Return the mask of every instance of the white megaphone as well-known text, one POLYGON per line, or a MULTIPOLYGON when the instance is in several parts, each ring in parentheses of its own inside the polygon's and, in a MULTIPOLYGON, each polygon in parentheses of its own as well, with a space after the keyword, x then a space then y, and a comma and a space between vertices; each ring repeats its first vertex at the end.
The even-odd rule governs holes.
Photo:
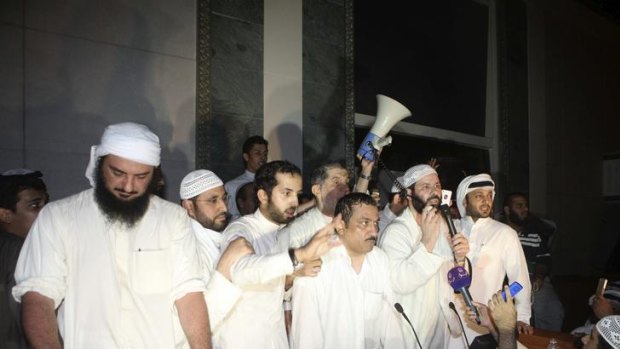
POLYGON ((370 161, 375 161, 374 150, 380 151, 384 146, 391 144, 391 137, 385 137, 396 123, 405 118, 412 115, 411 111, 401 104, 393 99, 378 93, 377 100, 378 110, 376 120, 370 131, 366 136, 359 148, 357 154, 358 158, 365 158, 370 161))

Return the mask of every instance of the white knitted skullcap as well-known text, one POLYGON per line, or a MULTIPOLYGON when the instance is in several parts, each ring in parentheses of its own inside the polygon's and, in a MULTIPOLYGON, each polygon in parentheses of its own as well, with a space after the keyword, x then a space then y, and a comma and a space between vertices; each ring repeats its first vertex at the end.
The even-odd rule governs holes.
POLYGON ((211 171, 207 170, 195 170, 186 175, 183 179, 180 185, 180 198, 184 200, 194 198, 202 193, 214 188, 219 187, 224 185, 221 179, 211 171))
POLYGON ((420 164, 412 167, 408 169, 405 173, 402 178, 402 183, 405 188, 408 188, 414 184, 420 179, 428 175, 433 174, 438 175, 434 168, 426 164, 420 164))
POLYGON ((615 349, 620 349, 620 315, 611 315, 606 317, 605 317, 597 322, 596 328, 602 338, 608 343, 615 349))
MULTIPOLYGON (((390 193, 398 193, 400 192, 400 188, 394 183, 391 188, 390 193)), ((396 182, 400 183, 403 188, 406 188, 403 184, 404 181, 403 176, 401 176, 396 178, 396 182)))
POLYGON ((466 210, 464 204, 465 199, 467 194, 472 191, 478 189, 489 189, 493 191, 492 196, 494 200, 495 193, 495 189, 494 191, 495 184, 490 175, 485 173, 481 173, 481 174, 469 176, 462 180, 458 186, 457 191, 456 203, 461 217, 466 217, 466 210))

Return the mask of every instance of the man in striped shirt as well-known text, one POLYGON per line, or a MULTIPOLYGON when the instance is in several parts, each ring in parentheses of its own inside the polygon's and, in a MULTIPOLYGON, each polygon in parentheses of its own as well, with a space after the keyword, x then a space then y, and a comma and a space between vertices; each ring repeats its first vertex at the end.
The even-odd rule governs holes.
POLYGON ((503 206, 504 222, 509 225, 517 232, 525 255, 532 284, 533 303, 532 307, 535 328, 560 331, 564 315, 563 307, 550 281, 549 277, 551 266, 551 257, 549 242, 555 229, 550 223, 529 213, 528 197, 522 193, 515 192, 506 195, 503 206))

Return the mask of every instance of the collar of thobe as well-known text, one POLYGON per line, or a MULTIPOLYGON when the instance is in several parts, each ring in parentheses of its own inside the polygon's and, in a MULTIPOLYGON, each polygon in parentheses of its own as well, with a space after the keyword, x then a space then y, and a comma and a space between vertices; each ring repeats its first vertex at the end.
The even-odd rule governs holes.
MULTIPOLYGON (((261 225, 267 226, 273 228, 273 230, 278 230, 287 225, 285 224, 278 224, 271 221, 266 218, 262 213, 259 207, 255 212, 254 215, 259 221, 261 225)), ((271 232, 271 229, 267 230, 271 232)))
POLYGON ((255 177, 255 173, 251 172, 250 171, 246 169, 244 173, 244 175, 252 179, 252 181, 255 177))
POLYGON ((194 231, 198 232, 198 234, 205 235, 209 238, 209 240, 213 241, 218 248, 220 247, 222 240, 222 234, 213 230, 203 227, 199 222, 192 218, 191 221, 194 231))
POLYGON ((492 219, 491 217, 484 218, 480 218, 474 222, 472 217, 470 216, 466 216, 465 218, 461 219, 462 231, 463 229, 463 234, 468 238, 471 233, 471 231, 474 226, 479 226, 484 225, 492 219))

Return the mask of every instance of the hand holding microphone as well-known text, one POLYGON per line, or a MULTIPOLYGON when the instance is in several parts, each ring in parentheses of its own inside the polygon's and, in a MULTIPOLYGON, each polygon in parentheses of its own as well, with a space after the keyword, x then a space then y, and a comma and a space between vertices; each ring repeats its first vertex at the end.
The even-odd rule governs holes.
POLYGON ((461 293, 466 304, 469 308, 475 315, 476 324, 480 324, 480 316, 478 310, 474 304, 470 293, 468 288, 471 283, 471 277, 468 273, 466 269, 460 266, 456 266, 448 272, 448 281, 451 287, 457 292, 461 293))

